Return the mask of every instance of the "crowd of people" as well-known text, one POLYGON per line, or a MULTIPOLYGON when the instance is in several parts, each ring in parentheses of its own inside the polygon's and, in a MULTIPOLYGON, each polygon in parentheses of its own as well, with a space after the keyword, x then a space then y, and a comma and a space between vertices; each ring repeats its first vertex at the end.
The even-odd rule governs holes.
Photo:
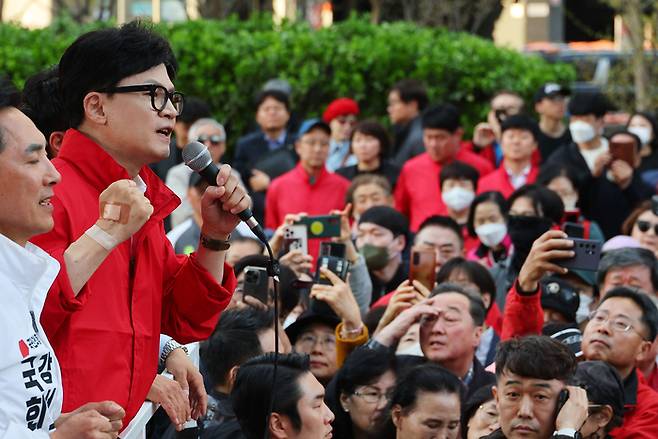
POLYGON ((147 399, 163 407, 149 424, 148 437, 259 438, 488 438, 658 438, 658 199, 658 122, 650 112, 632 113, 623 125, 608 123, 613 106, 601 92, 573 92, 563 84, 545 83, 536 91, 532 108, 513 90, 493 93, 485 122, 463 127, 458 103, 432 103, 422 82, 409 78, 391 85, 386 109, 392 131, 375 119, 364 119, 354 98, 340 97, 317 110, 318 119, 294 112, 292 86, 282 78, 266 82, 255 98, 253 131, 241 134, 228 131, 203 99, 182 95, 175 87, 178 64, 168 42, 147 26, 137 22, 84 34, 67 48, 57 65, 30 77, 20 94, 6 78, 0 81, 0 327, 0 341, 5 352, 0 364, 0 438, 116 438, 147 399), (182 163, 182 149, 191 142, 202 142, 219 170, 213 185, 182 163), (249 207, 265 230, 280 269, 274 280, 266 247, 237 216, 249 207), (584 241, 589 246, 587 267, 567 268, 584 241), (189 359, 185 343, 201 342, 199 367, 189 359), (306 238, 289 239, 301 224, 306 238))

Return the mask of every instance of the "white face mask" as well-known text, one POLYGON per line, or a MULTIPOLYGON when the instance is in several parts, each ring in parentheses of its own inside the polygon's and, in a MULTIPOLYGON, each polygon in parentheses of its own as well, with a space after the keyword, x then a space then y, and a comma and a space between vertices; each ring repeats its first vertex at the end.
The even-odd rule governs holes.
POLYGON ((463 210, 469 207, 475 197, 474 192, 468 190, 458 186, 442 193, 442 199, 445 205, 451 209, 458 212, 463 210))
POLYGON ((595 138, 596 132, 593 126, 585 122, 581 121, 575 121, 570 123, 569 128, 571 135, 572 139, 577 143, 583 143, 588 142, 595 138))
POLYGON ((628 131, 638 136, 640 139, 643 145, 648 145, 651 139, 651 128, 647 127, 640 126, 636 126, 634 127, 630 127, 629 126, 628 131))
POLYGON ((507 228, 506 224, 502 223, 489 223, 482 225, 475 228, 476 233, 481 242, 486 246, 490 248, 496 247, 503 240, 507 234, 507 228))
POLYGON ((396 355, 410 355, 422 357, 424 356, 419 342, 415 343, 402 349, 398 349, 396 352, 396 355))
POLYGON ((576 313, 576 320, 578 324, 582 323, 584 321, 589 317, 590 312, 590 306, 594 299, 588 295, 583 293, 579 293, 580 302, 579 307, 576 313))

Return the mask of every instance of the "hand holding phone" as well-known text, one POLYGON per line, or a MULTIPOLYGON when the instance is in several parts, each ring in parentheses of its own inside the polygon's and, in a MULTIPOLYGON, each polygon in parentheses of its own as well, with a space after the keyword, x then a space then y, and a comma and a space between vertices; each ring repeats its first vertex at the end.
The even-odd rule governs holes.
POLYGON ((609 150, 613 160, 621 160, 629 164, 633 169, 636 161, 636 146, 634 141, 625 142, 615 141, 611 141, 609 145, 609 150))
POLYGON ((576 238, 570 238, 574 244, 572 249, 575 253, 575 256, 570 258, 556 259, 555 262, 559 266, 570 269, 597 271, 601 256, 601 252, 603 243, 600 241, 576 238))
POLYGON ((588 417, 588 400, 586 391, 580 387, 568 386, 560 392, 556 406, 555 430, 568 429, 573 429, 577 431, 583 426, 588 417))
POLYGON ((244 283, 243 292, 244 296, 253 296, 263 303, 267 305, 269 301, 269 280, 266 269, 262 267, 252 266, 247 266, 244 270, 244 283))
POLYGON ((411 253, 409 278, 412 283, 415 280, 419 282, 429 290, 431 291, 434 287, 436 279, 436 256, 434 250, 430 250, 414 248, 411 253))

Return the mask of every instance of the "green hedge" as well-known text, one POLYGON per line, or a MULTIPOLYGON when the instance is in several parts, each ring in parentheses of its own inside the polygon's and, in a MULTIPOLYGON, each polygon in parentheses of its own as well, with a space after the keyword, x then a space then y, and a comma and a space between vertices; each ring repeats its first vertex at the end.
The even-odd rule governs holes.
MULTIPOLYGON (((281 77, 289 80, 294 90, 293 105, 296 112, 308 116, 321 114, 327 103, 337 96, 353 96, 360 104, 364 114, 385 120, 387 89, 400 78, 414 77, 427 83, 432 101, 451 101, 463 107, 465 127, 470 128, 485 115, 488 97, 498 89, 514 89, 530 100, 535 90, 545 81, 571 82, 575 77, 574 69, 565 65, 552 65, 537 57, 522 55, 515 51, 495 47, 491 42, 466 34, 448 32, 442 29, 423 28, 407 23, 372 25, 364 18, 355 18, 316 32, 303 23, 285 24, 276 30, 269 17, 261 16, 246 22, 231 19, 223 21, 194 21, 157 27, 170 40, 180 64, 177 88, 187 94, 205 98, 228 128, 231 145, 253 122, 253 97, 261 85, 270 78, 281 77)), ((18 85, 38 70, 55 63, 67 45, 83 32, 108 24, 77 25, 64 18, 46 29, 29 31, 5 24, 0 25, 0 72, 8 73, 18 85)))

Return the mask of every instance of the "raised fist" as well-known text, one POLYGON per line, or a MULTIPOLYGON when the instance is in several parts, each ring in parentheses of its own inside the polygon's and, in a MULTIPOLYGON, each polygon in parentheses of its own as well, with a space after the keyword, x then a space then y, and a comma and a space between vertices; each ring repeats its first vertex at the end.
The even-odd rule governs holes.
POLYGON ((141 229, 141 228, 153 213, 153 207, 150 202, 132 180, 125 179, 114 182, 102 192, 99 198, 99 206, 100 210, 99 219, 96 224, 106 232, 116 239, 119 243, 128 239, 141 229))

